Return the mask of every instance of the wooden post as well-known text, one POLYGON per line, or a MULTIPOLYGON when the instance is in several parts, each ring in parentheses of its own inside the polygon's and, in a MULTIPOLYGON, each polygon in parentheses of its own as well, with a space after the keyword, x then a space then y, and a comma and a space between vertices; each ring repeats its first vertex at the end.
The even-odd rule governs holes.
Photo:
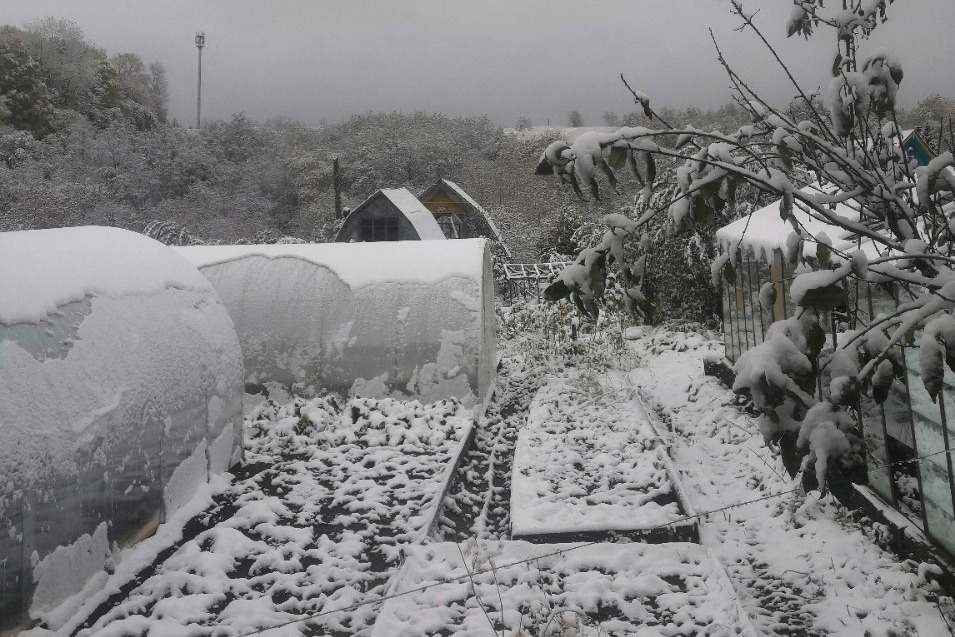
POLYGON ((774 250, 773 263, 770 269, 770 281, 773 283, 776 290, 776 296, 772 311, 772 317, 773 321, 782 320, 786 319, 785 312, 785 299, 784 278, 785 270, 783 260, 783 253, 779 250, 774 250))
POLYGON ((342 210, 340 184, 339 161, 339 156, 335 155, 333 159, 333 180, 334 194, 335 216, 336 219, 342 219, 342 210))

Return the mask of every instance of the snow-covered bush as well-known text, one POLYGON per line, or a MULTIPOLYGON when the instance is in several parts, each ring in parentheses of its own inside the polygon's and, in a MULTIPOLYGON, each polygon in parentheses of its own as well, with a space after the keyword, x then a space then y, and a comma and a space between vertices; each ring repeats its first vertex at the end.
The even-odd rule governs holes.
MULTIPOLYGON (((549 299, 570 298, 584 314, 595 316, 606 289, 607 272, 615 266, 626 286, 628 307, 637 312, 647 308, 640 286, 652 242, 647 230, 650 221, 664 216, 675 229, 708 226, 733 215, 739 187, 745 184, 781 200, 780 215, 792 228, 788 242, 792 262, 803 261, 791 286, 791 301, 797 306, 799 318, 773 326, 765 342, 739 358, 736 390, 751 393, 764 415, 764 432, 770 440, 789 430, 801 429, 800 443, 809 449, 822 485, 831 459, 852 450, 846 424, 863 392, 881 403, 899 369, 894 348, 928 323, 920 357, 928 391, 936 400, 944 365, 955 366, 949 343, 955 340, 955 329, 948 327, 955 302, 955 269, 949 253, 955 241, 955 157, 948 151, 921 168, 903 149, 896 102, 904 71, 894 53, 866 46, 868 37, 887 17, 885 0, 850 0, 848 11, 825 7, 820 0, 796 2, 785 31, 809 37, 819 29, 832 29, 838 48, 821 102, 799 86, 740 0, 727 0, 743 31, 757 35, 780 65, 780 78, 793 84, 795 104, 780 109, 759 96, 725 59, 714 37, 717 56, 736 92, 735 99, 750 112, 753 122, 728 133, 672 126, 653 109, 649 96, 622 81, 653 126, 628 126, 611 133, 583 134, 572 144, 545 149, 538 172, 552 172, 582 195, 586 190, 599 199, 598 171, 606 175, 612 188, 618 187, 614 172, 626 164, 643 186, 632 216, 609 215, 604 218, 607 230, 599 245, 584 250, 548 290, 549 299), (840 339, 836 351, 824 353, 818 316, 843 304, 849 282, 897 285, 906 299, 892 315, 879 317, 850 337, 840 339), (828 237, 809 233, 793 212, 798 210, 867 244, 865 251, 835 249, 828 237), (651 204, 659 160, 664 157, 679 160, 671 198, 651 204), (829 375, 830 394, 820 406, 814 390, 821 370, 829 375), (854 220, 835 212, 839 203, 859 212, 854 220), (805 245, 815 245, 814 258, 805 259, 805 245)), ((713 273, 732 282, 740 254, 731 249, 713 261, 713 273)))

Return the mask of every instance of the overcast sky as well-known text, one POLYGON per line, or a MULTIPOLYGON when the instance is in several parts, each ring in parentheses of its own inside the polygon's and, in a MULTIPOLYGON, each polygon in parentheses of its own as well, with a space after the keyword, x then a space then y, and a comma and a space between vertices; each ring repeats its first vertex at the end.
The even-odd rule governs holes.
MULTIPOLYGON (((502 125, 512 125, 521 114, 537 124, 565 122, 569 109, 580 109, 588 123, 597 124, 603 111, 628 112, 634 106, 617 78, 623 71, 634 87, 647 92, 656 105, 715 107, 728 101, 727 81, 716 61, 707 30, 711 27, 736 68, 774 101, 788 100, 791 92, 751 33, 733 31, 738 21, 729 13, 727 0, 405 0, 399 1, 195 0, 0 0, 0 21, 16 25, 49 15, 75 20, 92 42, 112 53, 129 51, 166 66, 171 87, 170 114, 185 124, 195 119, 196 77, 195 31, 204 30, 208 39, 203 54, 203 119, 224 118, 241 111, 255 120, 281 115, 313 123, 339 120, 351 113, 373 110, 433 111, 454 115, 488 115, 502 125)), ((904 63, 903 105, 910 106, 932 92, 955 96, 955 45, 950 35, 955 22, 955 0, 906 0, 890 6, 890 22, 878 31, 869 47, 884 46, 895 52, 904 63)), ((810 41, 782 38, 790 5, 786 0, 747 0, 746 7, 761 9, 756 19, 809 88, 826 82, 835 46, 828 32, 810 41)))

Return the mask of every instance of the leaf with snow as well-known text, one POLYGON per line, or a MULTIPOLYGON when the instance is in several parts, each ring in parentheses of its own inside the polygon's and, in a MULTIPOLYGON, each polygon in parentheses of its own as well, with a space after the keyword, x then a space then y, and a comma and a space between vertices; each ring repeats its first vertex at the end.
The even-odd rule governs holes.
POLYGON ((830 263, 832 240, 825 232, 820 232, 815 237, 817 245, 816 254, 816 258, 820 268, 828 268, 830 263))
POLYGON ((796 276, 790 289, 791 298, 798 305, 804 307, 811 307, 819 311, 828 311, 846 304, 846 291, 840 283, 847 277, 851 270, 851 264, 846 264, 835 270, 823 270, 805 273, 796 276))
POLYGON ((777 290, 776 285, 772 282, 766 282, 761 287, 759 293, 759 301, 762 308, 767 311, 771 311, 777 299, 777 290))
POLYGON ((926 327, 920 342, 919 356, 920 370, 926 389, 934 402, 943 386, 944 374, 944 363, 955 372, 955 317, 946 313, 932 320, 926 327))

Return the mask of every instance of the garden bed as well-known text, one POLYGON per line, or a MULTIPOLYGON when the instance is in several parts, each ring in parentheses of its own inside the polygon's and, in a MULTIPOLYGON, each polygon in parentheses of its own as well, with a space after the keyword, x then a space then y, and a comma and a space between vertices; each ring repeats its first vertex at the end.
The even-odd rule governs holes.
POLYGON ((594 541, 623 537, 648 542, 699 541, 696 521, 681 499, 677 480, 662 443, 644 411, 632 401, 633 389, 625 387, 612 391, 582 375, 567 376, 551 376, 533 400, 526 427, 519 433, 515 454, 512 484, 511 513, 514 539, 542 542, 594 541))
MULTIPOLYGON (((111 635, 150 634, 208 634, 235 635, 296 621, 307 615, 346 607, 381 595, 401 561, 403 549, 426 538, 472 430, 471 413, 452 400, 423 405, 415 401, 352 399, 340 408, 333 399, 295 400, 279 405, 267 400, 248 416, 246 462, 221 500, 226 503, 208 517, 208 524, 188 534, 187 539, 135 580, 82 624, 82 634, 111 635)), ((287 625, 281 634, 366 635, 376 616, 376 604, 287 625)))
POLYGON ((706 635, 711 636, 756 635, 741 611, 729 580, 705 547, 686 543, 651 545, 638 543, 590 545, 566 544, 536 544, 520 541, 489 541, 464 544, 442 543, 412 548, 389 593, 396 596, 385 603, 372 632, 373 637, 428 635, 483 637, 504 634, 549 634, 655 636, 706 635))

